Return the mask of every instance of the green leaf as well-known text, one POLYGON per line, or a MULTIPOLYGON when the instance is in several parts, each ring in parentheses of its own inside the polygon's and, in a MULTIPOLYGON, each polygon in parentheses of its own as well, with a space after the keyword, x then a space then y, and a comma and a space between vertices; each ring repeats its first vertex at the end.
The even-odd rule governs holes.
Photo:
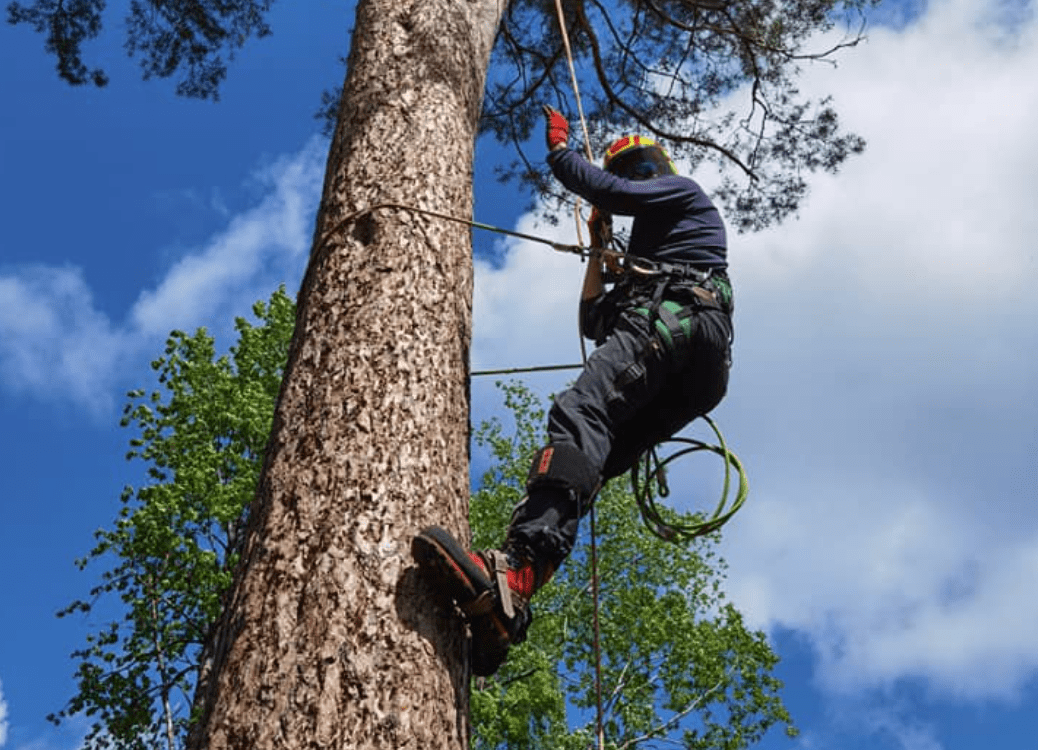
POLYGON ((217 356, 214 339, 202 328, 191 334, 173 330, 161 356, 152 363, 160 387, 154 390, 136 389, 130 392, 120 425, 135 431, 127 459, 144 462, 143 481, 122 491, 120 512, 113 527, 96 531, 94 548, 77 566, 102 565, 101 584, 91 590, 91 603, 76 601, 59 612, 59 616, 99 610, 95 605, 105 599, 121 614, 86 637, 87 647, 75 652, 77 692, 54 718, 57 722, 81 712, 94 720, 84 747, 135 750, 164 743, 166 719, 171 720, 182 738, 190 720, 189 712, 204 639, 220 610, 221 595, 229 587, 242 526, 258 480, 259 464, 269 432, 295 318, 294 305, 281 287, 268 300, 253 307, 256 323, 237 320, 238 341, 228 355, 217 356))

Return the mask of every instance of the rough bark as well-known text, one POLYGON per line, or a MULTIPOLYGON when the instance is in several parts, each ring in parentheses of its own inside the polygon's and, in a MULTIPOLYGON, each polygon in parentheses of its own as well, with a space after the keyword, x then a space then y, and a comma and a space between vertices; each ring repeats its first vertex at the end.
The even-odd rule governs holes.
POLYGON ((331 147, 313 251, 299 297, 297 325, 259 490, 251 514, 240 566, 214 640, 212 666, 200 685, 197 707, 202 713, 188 744, 192 748, 258 750, 269 748, 467 748, 468 669, 461 624, 432 603, 418 584, 409 550, 410 539, 419 528, 434 522, 468 538, 468 354, 471 326, 471 241, 467 227, 395 209, 363 210, 387 202, 470 216, 474 141, 490 49, 506 0, 360 0, 338 125, 331 147))

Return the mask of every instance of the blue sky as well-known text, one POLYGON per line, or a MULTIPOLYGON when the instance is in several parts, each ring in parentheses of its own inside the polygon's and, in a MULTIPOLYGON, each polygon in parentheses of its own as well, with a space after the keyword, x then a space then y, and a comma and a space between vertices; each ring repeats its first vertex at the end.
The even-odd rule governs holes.
MULTIPOLYGON (((871 30, 869 42, 843 56, 839 66, 806 70, 803 91, 834 94, 847 126, 868 138, 871 148, 835 178, 819 177, 799 219, 757 235, 733 237, 730 260, 738 297, 736 358, 729 398, 717 412, 727 437, 749 467, 753 495, 725 534, 730 595, 753 625, 772 635, 801 739, 769 737, 765 748, 943 750, 1031 746, 1038 703, 1038 513, 1038 362, 1034 194, 1038 194, 1038 26, 1034 2, 931 0, 917 14, 871 30)), ((322 90, 337 85, 352 12, 349 3, 308 0, 306 16, 287 3, 274 4, 272 36, 240 54, 218 104, 179 100, 162 81, 142 83, 114 33, 93 47, 113 77, 108 90, 72 90, 58 81, 37 37, 23 28, 0 27, 0 88, 6 95, 0 126, 0 497, 0 749, 72 750, 86 731, 83 722, 52 728, 43 718, 73 693, 71 652, 98 621, 54 618, 54 611, 88 591, 97 572, 79 573, 72 562, 90 549, 94 529, 112 524, 122 486, 139 482, 141 468, 123 460, 129 434, 117 426, 124 391, 151 383, 149 366, 171 328, 210 327, 229 345, 230 322, 283 281, 294 293, 305 262, 326 149, 313 116, 322 90)), ((477 262, 474 368, 576 361, 575 304, 581 268, 574 259, 537 246, 476 235, 477 254, 497 253, 500 263, 477 262)), ((495 149, 481 143, 476 218, 572 241, 573 227, 545 228, 514 210, 524 203, 489 175, 495 149)), ((495 408, 492 385, 478 382, 474 390, 475 419, 495 408)), ((530 382, 547 393, 566 377, 540 375, 530 382)))

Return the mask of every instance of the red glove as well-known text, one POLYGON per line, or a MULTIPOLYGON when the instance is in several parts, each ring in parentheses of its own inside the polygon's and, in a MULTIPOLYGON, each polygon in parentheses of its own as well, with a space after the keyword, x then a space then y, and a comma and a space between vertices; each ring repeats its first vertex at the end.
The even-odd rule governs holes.
POLYGON ((544 105, 543 109, 547 119, 546 128, 546 141, 549 150, 554 150, 561 146, 565 146, 567 142, 569 134, 569 124, 565 117, 558 111, 548 105, 544 105))

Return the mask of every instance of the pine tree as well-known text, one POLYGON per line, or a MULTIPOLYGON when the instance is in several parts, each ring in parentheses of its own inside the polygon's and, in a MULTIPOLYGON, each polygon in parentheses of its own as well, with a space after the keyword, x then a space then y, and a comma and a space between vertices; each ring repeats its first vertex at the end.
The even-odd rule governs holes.
POLYGON ((499 2, 364 0, 359 6, 337 129, 332 141, 313 251, 298 299, 297 325, 239 567, 212 644, 211 663, 200 684, 200 718, 188 747, 265 749, 318 745, 438 749, 467 745, 467 677, 461 628, 444 626, 410 566, 409 542, 416 530, 435 522, 464 538, 468 532, 468 353, 470 342, 472 268, 470 238, 462 227, 378 206, 387 203, 448 210, 460 216, 471 216, 473 151, 487 64, 501 6, 499 2))

